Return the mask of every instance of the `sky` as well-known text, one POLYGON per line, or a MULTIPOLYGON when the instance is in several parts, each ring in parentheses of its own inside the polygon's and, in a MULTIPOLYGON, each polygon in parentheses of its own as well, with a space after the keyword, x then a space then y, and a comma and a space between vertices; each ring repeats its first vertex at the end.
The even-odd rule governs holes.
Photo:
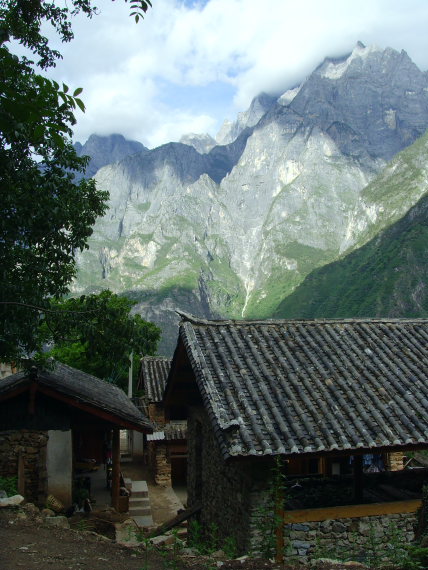
POLYGON ((48 75, 72 88, 83 87, 82 98, 86 106, 86 113, 77 112, 73 138, 83 143, 92 133, 103 135, 118 133, 152 148, 171 141, 177 141, 186 133, 209 133, 214 138, 225 119, 234 120, 238 112, 246 110, 254 97, 261 92, 279 94, 302 82, 326 56, 335 57, 350 53, 358 40, 368 45, 405 50, 422 71, 428 70, 428 0, 239 0, 152 0, 152 7, 138 24, 129 15, 129 5, 123 0, 98 0, 99 14, 93 18, 76 17, 73 24, 75 38, 70 44, 58 44, 63 58, 48 75))

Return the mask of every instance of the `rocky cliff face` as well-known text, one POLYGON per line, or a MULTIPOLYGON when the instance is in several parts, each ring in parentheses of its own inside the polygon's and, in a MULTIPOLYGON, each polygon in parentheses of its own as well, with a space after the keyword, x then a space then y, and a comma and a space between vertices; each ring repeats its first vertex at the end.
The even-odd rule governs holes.
MULTIPOLYGON (((281 303, 275 313, 275 317, 283 318, 350 317, 428 317, 428 294, 426 285, 428 277, 427 253, 428 249, 428 164, 426 159, 428 151, 428 134, 398 155, 382 174, 362 194, 378 195, 379 220, 384 212, 380 197, 390 195, 400 204, 404 201, 411 203, 412 189, 416 184, 425 191, 425 195, 400 219, 375 235, 368 243, 339 260, 313 271, 296 290, 281 303), (391 183, 394 187, 391 193, 391 183)), ((394 221, 395 204, 388 210, 394 221)), ((371 227, 370 233, 375 233, 371 227)))
POLYGON ((83 145, 78 142, 74 144, 75 150, 79 156, 90 156, 90 160, 87 167, 85 177, 93 177, 99 169, 106 165, 120 161, 127 156, 137 153, 149 152, 147 148, 139 142, 126 140, 121 134, 114 134, 107 136, 101 136, 93 134, 89 138, 83 145))
MULTIPOLYGON (((246 317, 266 317, 315 268, 330 262, 367 241, 371 235, 401 216, 418 200, 425 190, 416 185, 405 195, 392 184, 384 193, 370 184, 396 152, 413 143, 428 128, 428 80, 403 52, 364 47, 359 43, 349 56, 339 59, 327 59, 299 86, 276 98, 261 96, 254 101, 250 109, 221 132, 218 139, 228 144, 217 145, 203 154, 188 144, 173 143, 127 157, 119 163, 101 168, 96 175, 97 184, 110 191, 110 211, 96 224, 89 250, 79 257, 79 273, 73 291, 104 288, 131 294, 140 302, 138 310, 160 324, 167 319, 170 324, 178 319, 171 310, 179 306, 201 316, 246 317)), ((169 349, 164 343, 163 352, 171 349, 174 333, 170 333, 169 349)))

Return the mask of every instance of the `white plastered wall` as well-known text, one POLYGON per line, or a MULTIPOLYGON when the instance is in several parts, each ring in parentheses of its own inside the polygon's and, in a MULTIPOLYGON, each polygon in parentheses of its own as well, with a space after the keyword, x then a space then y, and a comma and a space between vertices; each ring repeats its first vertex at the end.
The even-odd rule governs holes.
POLYGON ((71 430, 66 431, 54 430, 49 430, 48 435, 49 437, 47 445, 47 458, 48 494, 51 494, 62 502, 66 506, 71 505, 72 501, 72 434, 71 430))

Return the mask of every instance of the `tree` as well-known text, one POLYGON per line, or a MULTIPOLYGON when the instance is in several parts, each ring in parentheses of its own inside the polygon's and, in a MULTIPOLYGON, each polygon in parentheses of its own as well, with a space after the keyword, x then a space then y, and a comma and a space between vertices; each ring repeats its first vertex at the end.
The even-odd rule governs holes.
POLYGON ((132 315, 130 311, 135 303, 129 299, 106 290, 98 294, 84 295, 78 298, 72 298, 62 301, 51 301, 52 312, 46 313, 42 327, 42 338, 48 342, 54 342, 54 347, 46 354, 62 362, 94 375, 114 382, 125 388, 128 380, 129 354, 134 353, 134 373, 138 374, 138 364, 141 356, 155 354, 161 331, 157 326, 143 320, 139 314, 132 315))
MULTIPOLYGON (((75 185, 73 173, 84 172, 88 157, 77 157, 71 142, 72 127, 75 123, 74 111, 77 106, 84 110, 80 88, 71 93, 66 85, 61 86, 36 72, 32 61, 23 56, 13 55, 11 39, 26 47, 38 59, 37 64, 42 70, 54 65, 60 54, 49 47, 47 38, 41 34, 42 24, 50 23, 65 43, 73 38, 70 17, 81 11, 91 18, 96 12, 90 0, 72 0, 69 7, 60 8, 53 2, 38 0, 0 0, 0 280, 0 359, 14 359, 34 350, 39 344, 37 333, 41 315, 49 306, 49 298, 58 298, 65 294, 75 273, 75 252, 86 247, 95 219, 105 212, 108 194, 96 188, 94 181, 83 180, 75 185)), ((131 16, 138 20, 151 4, 143 0, 131 0, 131 16)))

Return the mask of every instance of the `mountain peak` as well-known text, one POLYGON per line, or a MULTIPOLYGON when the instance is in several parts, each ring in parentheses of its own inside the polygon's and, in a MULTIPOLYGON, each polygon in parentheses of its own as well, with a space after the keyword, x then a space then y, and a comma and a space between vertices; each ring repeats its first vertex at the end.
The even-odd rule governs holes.
POLYGON ((217 143, 209 134, 205 133, 201 134, 193 133, 187 133, 182 136, 179 141, 180 143, 192 146, 201 154, 207 154, 217 143))
POLYGON ((382 53, 384 50, 375 45, 366 47, 362 42, 358 41, 352 52, 344 56, 337 58, 333 58, 329 57, 324 59, 323 63, 315 70, 323 77, 329 79, 338 79, 344 75, 352 64, 356 59, 365 60, 371 55, 377 53, 382 53))

